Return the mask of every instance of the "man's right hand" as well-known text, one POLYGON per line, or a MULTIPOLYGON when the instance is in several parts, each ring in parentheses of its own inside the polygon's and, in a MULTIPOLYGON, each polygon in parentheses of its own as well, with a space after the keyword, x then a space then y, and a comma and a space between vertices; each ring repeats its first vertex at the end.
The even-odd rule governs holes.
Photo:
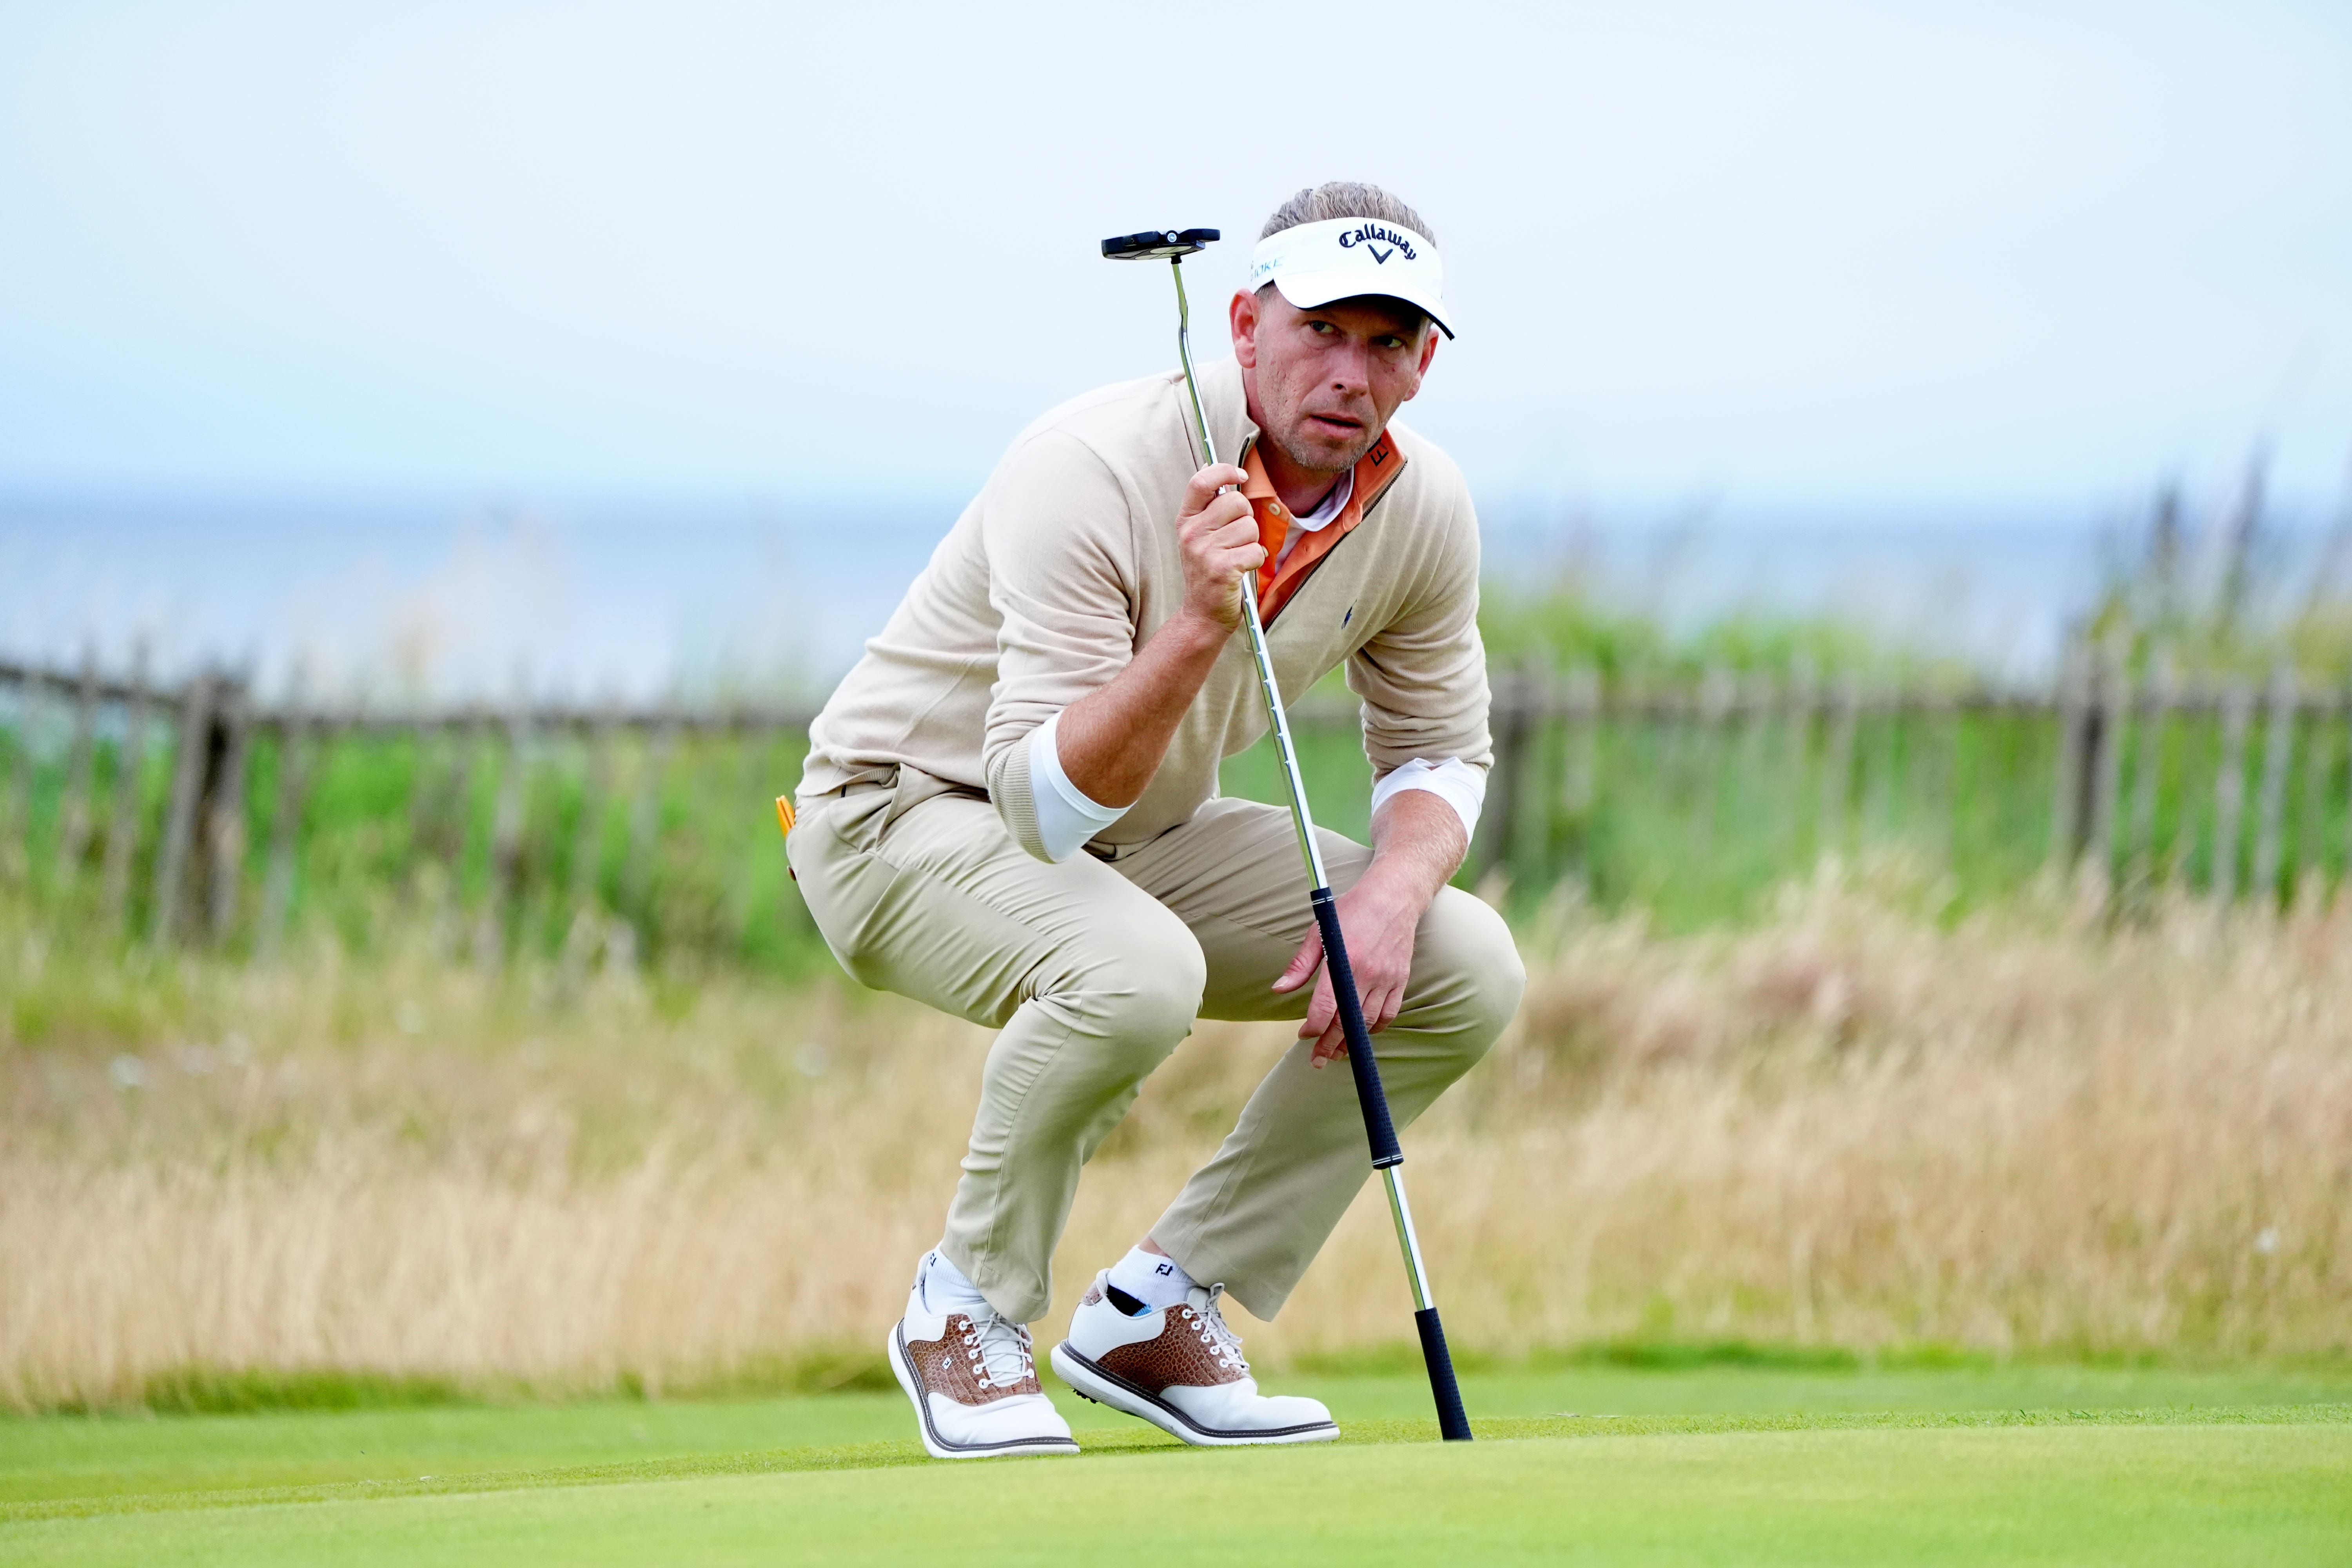
POLYGON ((1235 489, 1220 494, 1221 488, 1246 483, 1244 470, 1226 464, 1204 468, 1189 482, 1178 525, 1184 583, 1183 607, 1152 635, 1111 682, 1063 709, 1055 736, 1059 762, 1069 781, 1087 797, 1105 806, 1124 806, 1138 799, 1158 768, 1177 727, 1242 620, 1241 577, 1265 561, 1249 501, 1235 489))
POLYGON ((1262 567, 1266 559, 1250 501, 1239 492, 1247 477, 1243 469, 1227 463, 1202 468, 1189 482, 1178 522, 1184 581, 1184 611, 1231 630, 1242 621, 1242 582, 1244 574, 1262 567))

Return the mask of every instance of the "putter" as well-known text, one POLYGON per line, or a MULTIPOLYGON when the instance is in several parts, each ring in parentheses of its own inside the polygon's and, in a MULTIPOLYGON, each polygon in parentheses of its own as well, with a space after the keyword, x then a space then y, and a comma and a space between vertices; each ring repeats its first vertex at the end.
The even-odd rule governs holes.
MULTIPOLYGON (((1310 885, 1310 903, 1318 927, 1370 1145, 1372 1165, 1382 1176, 1415 1307, 1414 1316, 1444 1440, 1468 1441, 1472 1436, 1409 1208, 1401 1168, 1403 1157, 1384 1092, 1313 824, 1310 809, 1257 605, 1257 576, 1253 571, 1243 581, 1244 621, 1288 794, 1293 821, 1310 885)), ((1221 237, 1214 228, 1135 233, 1101 241, 1102 255, 1110 259, 1170 259, 1179 307, 1179 349, 1184 381, 1208 465, 1220 462, 1200 396, 1189 342, 1189 314, 1181 260, 1221 237)))

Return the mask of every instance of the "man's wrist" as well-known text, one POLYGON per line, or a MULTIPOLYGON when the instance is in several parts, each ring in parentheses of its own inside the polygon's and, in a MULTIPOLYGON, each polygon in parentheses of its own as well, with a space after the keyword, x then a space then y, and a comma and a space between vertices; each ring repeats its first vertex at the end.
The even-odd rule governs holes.
POLYGON ((1178 651, 1213 655, 1222 649, 1236 629, 1186 604, 1155 634, 1154 642, 1162 637, 1173 637, 1178 651))
POLYGON ((1377 853, 1355 889, 1359 902, 1369 902, 1392 917, 1409 917, 1416 924, 1444 883, 1431 885, 1426 869, 1413 857, 1393 854, 1377 853))

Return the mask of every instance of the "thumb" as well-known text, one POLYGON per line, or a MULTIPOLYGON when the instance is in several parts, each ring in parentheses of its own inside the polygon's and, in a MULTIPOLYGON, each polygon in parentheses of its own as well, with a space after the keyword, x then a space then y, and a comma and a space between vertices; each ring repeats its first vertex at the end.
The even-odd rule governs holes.
POLYGON ((1319 928, 1310 930, 1297 953, 1271 988, 1275 993, 1286 993, 1297 989, 1315 974, 1321 962, 1322 951, 1319 928))

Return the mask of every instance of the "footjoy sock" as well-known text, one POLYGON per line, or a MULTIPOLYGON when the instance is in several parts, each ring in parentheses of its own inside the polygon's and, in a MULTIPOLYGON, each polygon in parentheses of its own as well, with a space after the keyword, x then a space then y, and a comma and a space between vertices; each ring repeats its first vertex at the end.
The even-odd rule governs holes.
POLYGON ((1139 1301, 1144 1310, 1171 1307, 1182 1302, 1194 1282, 1186 1271, 1171 1258, 1134 1247, 1108 1270, 1108 1283, 1120 1292, 1139 1301))
POLYGON ((940 1251, 936 1249, 928 1256, 923 1276, 923 1289, 925 1300, 931 1310, 942 1312, 960 1311, 970 1312, 988 1308, 988 1303, 976 1286, 940 1251))

